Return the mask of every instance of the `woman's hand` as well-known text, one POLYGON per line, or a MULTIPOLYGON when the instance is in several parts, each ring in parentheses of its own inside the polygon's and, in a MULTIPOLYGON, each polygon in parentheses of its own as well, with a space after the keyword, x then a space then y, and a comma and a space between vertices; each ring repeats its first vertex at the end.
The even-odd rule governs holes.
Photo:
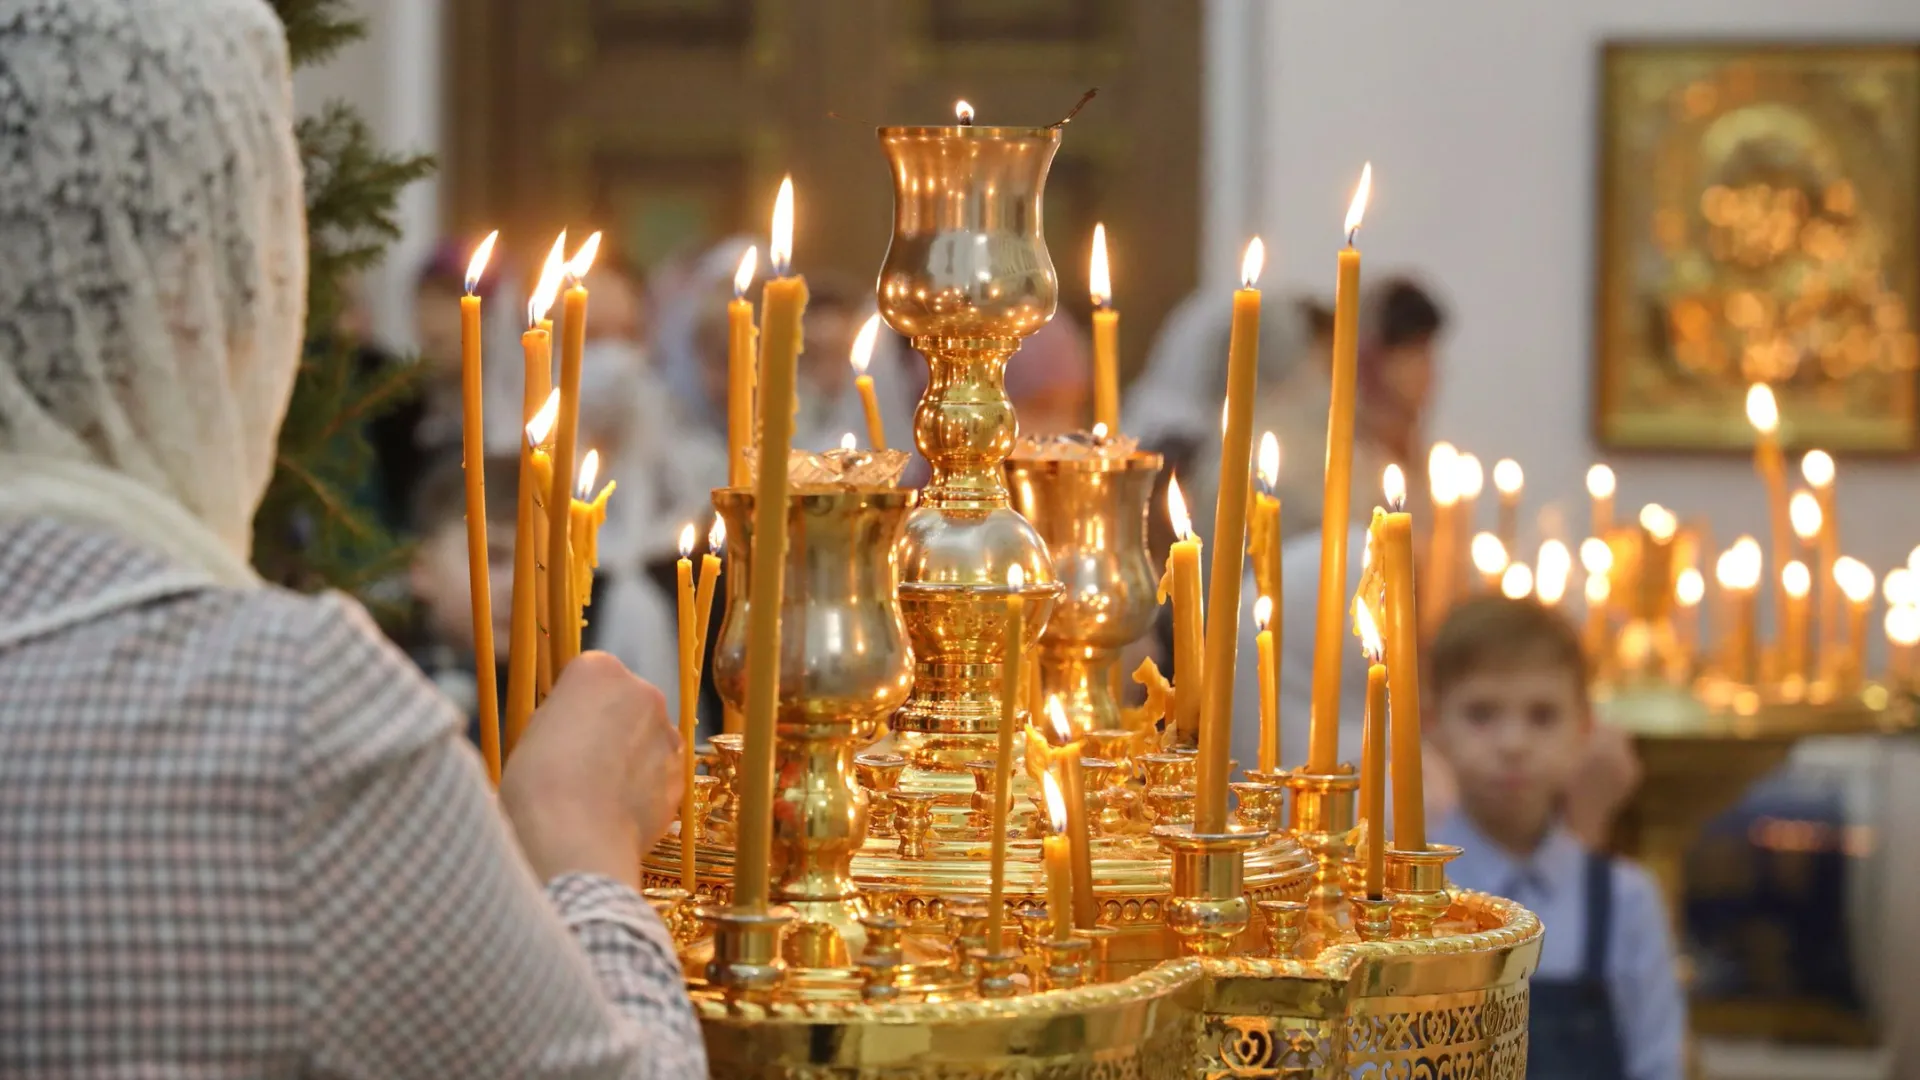
POLYGON ((500 789, 501 804, 533 869, 543 882, 568 872, 598 873, 638 888, 640 854, 663 836, 677 812, 683 780, 680 740, 660 692, 605 653, 587 652, 571 662, 534 716, 508 763, 500 789))

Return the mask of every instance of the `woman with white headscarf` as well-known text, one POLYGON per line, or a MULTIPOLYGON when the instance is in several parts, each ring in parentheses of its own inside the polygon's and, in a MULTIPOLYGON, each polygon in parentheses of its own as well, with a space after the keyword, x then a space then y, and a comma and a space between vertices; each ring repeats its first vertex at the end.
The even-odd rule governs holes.
POLYGON ((658 695, 606 657, 589 653, 568 670, 521 743, 494 802, 455 712, 346 599, 301 597, 262 585, 248 566, 250 521, 267 482, 299 355, 306 253, 285 44, 272 12, 260 0, 0 0, 0 251, 0 620, 0 1076, 673 1078, 706 1072, 670 939, 635 890, 635 852, 664 832, 677 785, 677 741, 658 695))

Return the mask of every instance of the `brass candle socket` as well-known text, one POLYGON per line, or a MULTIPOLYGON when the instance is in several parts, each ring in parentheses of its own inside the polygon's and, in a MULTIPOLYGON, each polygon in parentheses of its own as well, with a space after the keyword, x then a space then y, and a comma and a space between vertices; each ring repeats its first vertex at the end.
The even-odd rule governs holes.
POLYGON ((729 1001, 768 1002, 777 991, 785 978, 785 966, 779 957, 782 931, 793 920, 794 914, 790 908, 774 907, 762 913, 735 907, 704 906, 697 910, 697 917, 710 929, 713 951, 706 967, 706 977, 709 984, 720 990, 729 1001))
POLYGON ((1149 788, 1144 796, 1154 826, 1189 825, 1194 821, 1196 796, 1192 790, 1172 787, 1149 788))
POLYGON ((899 995, 898 983, 905 963, 901 943, 905 925, 890 915, 869 915, 861 919, 861 925, 866 931, 866 948, 857 962, 862 972, 862 996, 864 1000, 877 1003, 895 1000, 899 995))
POLYGON ((1043 962, 1041 947, 1051 937, 1053 921, 1046 905, 1040 901, 1022 906, 1014 914, 1014 920, 1017 927, 1017 943, 1024 964, 1037 976, 1043 962))
POLYGON ((1384 852, 1385 898, 1392 902, 1392 931, 1395 938, 1423 939, 1435 937, 1434 924, 1450 910, 1452 902, 1445 873, 1446 864, 1459 857, 1463 850, 1455 845, 1429 844, 1424 850, 1410 851, 1390 847, 1384 852))
MULTIPOLYGON (((905 627, 895 595, 897 564, 893 554, 916 495, 897 488, 799 488, 787 500, 788 547, 784 570, 773 767, 770 873, 771 897, 794 911, 795 927, 786 937, 787 961, 800 968, 846 969, 864 950, 863 907, 850 865, 867 834, 868 798, 855 782, 854 752, 877 734, 886 716, 906 699, 912 674, 905 627)), ((765 657, 751 661, 746 654, 751 588, 750 573, 727 574, 727 605, 714 656, 715 681, 723 701, 742 708, 750 670, 757 679, 771 672, 765 657)), ((720 489, 712 500, 724 521, 737 568, 750 568, 756 539, 755 494, 747 489, 720 489)))
POLYGON ((1234 951, 1237 940, 1251 923, 1251 907, 1243 889, 1246 851, 1267 839, 1264 830, 1218 834, 1195 834, 1189 826, 1162 825, 1153 830, 1155 838, 1171 860, 1171 896, 1167 908, 1168 926, 1180 936, 1183 953, 1198 956, 1222 956, 1234 951))
POLYGON ((993 802, 993 789, 996 776, 996 762, 992 760, 976 760, 967 762, 965 767, 972 776, 974 788, 970 796, 968 822, 970 827, 984 834, 991 829, 993 802))
POLYGON ((877 838, 892 838, 898 835, 894 826, 895 808, 891 797, 907 764, 906 757, 893 753, 868 751, 857 754, 854 760, 861 787, 866 791, 869 801, 868 835, 877 838))
POLYGON ((1150 791, 1156 788, 1194 788, 1197 767, 1197 756, 1188 753, 1163 752, 1141 755, 1135 759, 1143 777, 1145 787, 1150 791))
MULTIPOLYGON (((708 819, 713 803, 720 795, 722 781, 717 777, 709 775, 698 775, 693 778, 693 805, 692 826, 696 843, 707 842, 711 839, 711 831, 708 825, 708 819)), ((686 827, 688 823, 682 823, 682 827, 686 827)))
POLYGON ((964 984, 971 985, 978 979, 979 970, 975 955, 988 950, 986 932, 989 919, 989 911, 986 901, 971 897, 951 899, 946 906, 948 922, 947 930, 952 943, 953 970, 958 980, 964 984))
POLYGON ((1047 940, 1041 944, 1042 962, 1039 985, 1042 990, 1059 990, 1076 988, 1086 983, 1088 962, 1092 951, 1092 942, 1078 937, 1064 940, 1047 940))
POLYGON ((642 897, 666 927, 677 946, 683 947, 692 936, 690 924, 697 921, 689 918, 688 902, 692 895, 679 887, 655 887, 642 890, 642 897))
POLYGON ((1395 906, 1394 901, 1384 898, 1371 898, 1359 893, 1348 898, 1354 934, 1362 941, 1369 942, 1387 941, 1392 935, 1392 922, 1395 906))
POLYGON ((915 766, 951 772, 987 753, 999 726, 1008 567, 1019 565, 1025 571, 1029 641, 1038 638, 1059 588, 1045 544, 1030 523, 1010 507, 1001 465, 1013 447, 1018 427, 1003 385, 1006 362, 1021 341, 1053 317, 1059 287, 1041 231, 1043 184, 1061 136, 1059 128, 883 127, 878 134, 894 180, 893 231, 876 287, 879 311, 888 324, 928 358, 930 379, 914 418, 915 444, 931 465, 921 507, 908 522, 902 546, 900 598, 912 640, 915 677, 912 696, 890 721, 915 766))
POLYGON ((1064 588, 1052 611, 1040 641, 1042 694, 1060 696, 1067 713, 1088 729, 1102 731, 1120 729, 1120 710, 1114 694, 1121 651, 1147 633, 1158 610, 1157 577, 1147 552, 1147 506, 1163 461, 1158 454, 1138 452, 1126 456, 1058 458, 1014 457, 1005 464, 1012 506, 1036 528, 1051 554, 1055 573, 1064 588))
POLYGON ((896 827, 900 836, 898 852, 902 859, 918 860, 926 857, 933 824, 932 809, 939 796, 937 792, 925 791, 897 791, 892 798, 898 808, 896 827))
POLYGON ((1133 746, 1136 737, 1133 731, 1093 729, 1084 734, 1087 754, 1091 757, 1116 763, 1119 771, 1113 778, 1112 783, 1123 785, 1134 777, 1133 746))
POLYGON ((1303 768, 1287 774, 1286 786, 1291 795, 1286 816, 1289 830, 1316 861, 1316 877, 1307 897, 1309 906, 1337 918, 1338 905, 1345 894, 1343 886, 1344 865, 1351 851, 1347 838, 1357 821, 1358 776, 1346 766, 1334 774, 1311 774, 1303 768))
POLYGON ((1234 782, 1229 785, 1237 800, 1235 817, 1238 827, 1272 832, 1282 825, 1279 819, 1284 790, 1281 786, 1257 781, 1234 782))
POLYGON ((1269 899, 1256 902, 1265 932, 1267 955, 1274 958, 1291 958, 1302 936, 1308 911, 1306 903, 1302 901, 1269 899))
POLYGON ((972 955, 973 966, 978 973, 976 988, 978 995, 984 999, 1002 999, 1015 996, 1021 987, 1015 977, 1022 955, 1016 950, 976 950, 972 955))
POLYGON ((1081 765, 1085 778, 1087 814, 1091 836, 1096 838, 1116 834, 1124 828, 1124 821, 1115 819, 1110 795, 1113 784, 1113 777, 1119 770, 1118 763, 1100 759, 1082 757, 1081 765))
POLYGON ((1115 977, 1112 967, 1112 948, 1114 941, 1121 933, 1120 928, 1109 926, 1098 926, 1083 928, 1075 928, 1075 937, 1090 943, 1090 954, 1086 961, 1087 967, 1085 974, 1088 981, 1099 983, 1112 982, 1115 977))

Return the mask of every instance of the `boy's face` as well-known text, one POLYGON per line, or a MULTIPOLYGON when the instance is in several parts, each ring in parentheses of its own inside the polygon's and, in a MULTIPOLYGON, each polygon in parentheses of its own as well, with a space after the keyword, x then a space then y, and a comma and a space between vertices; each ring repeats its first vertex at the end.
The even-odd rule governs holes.
MULTIPOLYGON (((430 628, 439 640, 467 651, 473 648, 471 597, 466 554, 465 524, 455 520, 420 539, 409 571, 412 592, 425 609, 430 628)), ((489 569, 496 661, 505 661, 510 643, 513 558, 513 522, 489 523, 489 569)))
POLYGON ((1487 669, 1462 678, 1439 699, 1432 740, 1457 774, 1461 797, 1474 818, 1500 821, 1503 829, 1526 834, 1545 828, 1577 772, 1591 722, 1588 704, 1577 677, 1556 665, 1536 664, 1487 669))

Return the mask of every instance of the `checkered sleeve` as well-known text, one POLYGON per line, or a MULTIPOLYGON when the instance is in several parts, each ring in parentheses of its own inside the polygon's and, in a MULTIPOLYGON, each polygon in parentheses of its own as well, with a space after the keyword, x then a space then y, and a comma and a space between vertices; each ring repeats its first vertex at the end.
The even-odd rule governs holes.
POLYGON ((291 860, 297 917, 308 939, 310 1072, 346 1078, 563 1078, 585 1080, 705 1076, 704 1052, 671 948, 648 907, 633 892, 604 879, 568 876, 543 895, 489 798, 476 755, 457 739, 455 711, 377 634, 359 609, 335 600, 308 633, 305 723, 293 750, 291 860))

